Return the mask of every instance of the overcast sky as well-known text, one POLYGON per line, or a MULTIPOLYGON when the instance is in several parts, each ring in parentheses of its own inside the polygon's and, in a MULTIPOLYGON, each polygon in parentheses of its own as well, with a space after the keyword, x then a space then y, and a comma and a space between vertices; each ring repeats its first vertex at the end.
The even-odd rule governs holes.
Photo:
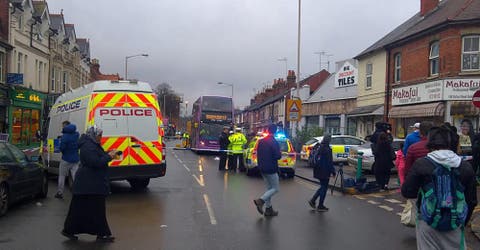
MULTIPOLYGON (((230 95, 232 87, 216 84, 222 82, 234 84, 234 99, 236 106, 244 107, 249 104, 250 98, 267 84, 271 85, 274 78, 285 78, 285 62, 277 59, 287 57, 288 69, 296 69, 298 4, 297 0, 93 0, 47 0, 51 13, 58 13, 63 9, 66 23, 75 23, 77 38, 90 38, 91 58, 99 58, 102 73, 118 73, 124 77, 125 56, 148 52, 149 58, 140 57, 128 59, 128 76, 154 84, 166 82, 178 93, 191 103, 199 96, 209 94, 230 95)), ((319 56, 314 52, 325 51, 330 54, 330 70, 334 72, 334 62, 353 57, 359 53, 419 11, 420 0, 302 0, 301 78, 319 72, 319 56)))

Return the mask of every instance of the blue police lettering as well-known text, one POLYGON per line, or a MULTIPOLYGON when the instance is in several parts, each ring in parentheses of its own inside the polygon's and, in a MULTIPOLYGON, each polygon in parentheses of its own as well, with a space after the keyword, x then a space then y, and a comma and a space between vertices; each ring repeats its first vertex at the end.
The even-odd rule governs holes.
POLYGON ((81 100, 78 100, 73 102, 67 103, 62 105, 57 108, 57 113, 62 112, 70 111, 76 109, 80 108, 81 102, 81 100))

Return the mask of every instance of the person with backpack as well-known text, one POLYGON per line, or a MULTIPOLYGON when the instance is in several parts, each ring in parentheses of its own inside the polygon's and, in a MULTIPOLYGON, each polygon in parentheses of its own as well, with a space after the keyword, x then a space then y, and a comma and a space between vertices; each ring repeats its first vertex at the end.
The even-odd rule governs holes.
POLYGON ((335 176, 335 169, 333 163, 332 149, 330 147, 331 135, 324 135, 319 147, 313 152, 313 172, 314 178, 318 179, 320 183, 320 186, 313 196, 308 202, 310 206, 320 212, 325 212, 329 210, 328 208, 324 206, 324 202, 328 188, 329 183, 329 179, 331 176, 335 176), (316 209, 316 200, 319 199, 319 203, 316 209))
POLYGON ((407 198, 418 198, 417 207, 419 213, 416 225, 417 249, 466 249, 464 229, 470 219, 477 202, 475 179, 472 167, 468 162, 462 160, 452 149, 456 146, 453 132, 445 127, 435 127, 429 130, 427 147, 430 151, 427 156, 416 161, 409 172, 401 189, 403 196, 407 198))

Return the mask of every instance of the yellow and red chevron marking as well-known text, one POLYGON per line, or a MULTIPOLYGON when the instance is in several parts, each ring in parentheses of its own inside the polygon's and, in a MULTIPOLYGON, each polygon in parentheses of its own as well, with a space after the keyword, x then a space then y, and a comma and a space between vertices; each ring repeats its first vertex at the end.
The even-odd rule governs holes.
POLYGON ((120 160, 113 160, 110 162, 110 166, 122 166, 129 165, 129 161, 128 152, 130 148, 130 141, 128 137, 103 137, 101 141, 101 144, 105 151, 116 150, 122 151, 123 153, 122 157, 124 157, 120 160))

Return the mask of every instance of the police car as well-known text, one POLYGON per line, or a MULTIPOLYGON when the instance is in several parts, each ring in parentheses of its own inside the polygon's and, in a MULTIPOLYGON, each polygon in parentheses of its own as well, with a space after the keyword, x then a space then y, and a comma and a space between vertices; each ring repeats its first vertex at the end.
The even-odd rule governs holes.
MULTIPOLYGON (((333 159, 334 162, 347 162, 349 154, 350 147, 362 145, 366 143, 366 141, 360 138, 354 136, 346 135, 333 135, 331 140, 330 145, 332 149, 333 159)), ((315 137, 305 143, 302 147, 301 151, 300 156, 302 160, 308 160, 310 167, 312 164, 312 160, 311 153, 315 146, 323 140, 323 136, 315 137)))
MULTIPOLYGON (((296 153, 295 152, 291 142, 285 135, 281 133, 275 134, 275 138, 279 145, 282 154, 282 158, 278 160, 279 170, 280 174, 288 177, 293 178, 295 174, 296 153)), ((266 134, 262 136, 257 136, 248 144, 248 148, 244 150, 244 161, 246 169, 246 173, 249 177, 254 174, 259 173, 258 167, 257 152, 258 144, 259 140, 265 136, 266 134)))

